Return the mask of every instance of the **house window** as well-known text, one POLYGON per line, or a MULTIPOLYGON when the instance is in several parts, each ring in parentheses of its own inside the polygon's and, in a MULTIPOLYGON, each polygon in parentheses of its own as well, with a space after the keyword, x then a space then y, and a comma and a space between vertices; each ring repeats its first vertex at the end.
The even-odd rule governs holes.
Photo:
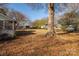
POLYGON ((5 24, 5 29, 12 30, 12 22, 10 21, 6 21, 5 24))

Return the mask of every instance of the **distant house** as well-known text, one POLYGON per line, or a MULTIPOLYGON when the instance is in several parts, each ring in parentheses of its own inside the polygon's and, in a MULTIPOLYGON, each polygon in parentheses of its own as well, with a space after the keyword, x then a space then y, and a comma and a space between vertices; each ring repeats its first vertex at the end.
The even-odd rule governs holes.
POLYGON ((8 37, 9 36, 10 37, 14 37, 15 33, 15 23, 16 21, 12 19, 7 16, 0 13, 0 38, 2 35, 8 37))
POLYGON ((31 28, 31 23, 27 22, 27 20, 23 20, 25 21, 19 21, 17 26, 20 30, 21 29, 31 28))
POLYGON ((42 29, 47 29, 48 28, 48 24, 44 24, 46 25, 42 25, 41 28, 42 29))
POLYGON ((65 29, 70 32, 75 31, 75 27, 74 29, 73 25, 70 25, 65 29))

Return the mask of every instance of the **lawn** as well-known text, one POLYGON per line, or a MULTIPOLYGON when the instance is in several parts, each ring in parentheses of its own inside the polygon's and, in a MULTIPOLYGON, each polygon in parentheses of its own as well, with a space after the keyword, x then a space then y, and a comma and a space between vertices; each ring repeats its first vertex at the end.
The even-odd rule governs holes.
POLYGON ((16 56, 20 55, 19 56, 21 55, 24 56, 30 55, 28 56, 42 56, 40 55, 45 56, 45 55, 48 56, 64 56, 62 55, 66 56, 65 55, 71 56, 69 55, 73 56, 74 55, 79 55, 79 33, 71 33, 67 34, 63 33, 65 34, 59 33, 57 33, 56 38, 52 38, 52 37, 49 38, 44 36, 44 35, 47 31, 48 30, 38 29, 33 29, 31 30, 23 30, 25 31, 21 30, 17 31, 17 35, 15 39, 3 40, 0 41, 0 55, 8 55, 13 56, 11 55, 16 56))

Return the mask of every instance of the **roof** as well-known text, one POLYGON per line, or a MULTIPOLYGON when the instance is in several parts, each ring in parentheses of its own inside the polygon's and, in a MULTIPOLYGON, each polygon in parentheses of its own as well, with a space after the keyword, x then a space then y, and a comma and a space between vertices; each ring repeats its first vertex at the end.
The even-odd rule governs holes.
POLYGON ((14 21, 16 20, 12 19, 9 17, 0 13, 0 20, 9 20, 14 21))

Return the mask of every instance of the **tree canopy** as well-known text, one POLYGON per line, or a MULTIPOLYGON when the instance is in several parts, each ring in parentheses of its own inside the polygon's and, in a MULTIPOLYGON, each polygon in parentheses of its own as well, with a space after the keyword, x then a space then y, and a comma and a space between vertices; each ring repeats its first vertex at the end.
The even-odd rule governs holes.
POLYGON ((71 12, 63 14, 65 15, 58 21, 59 23, 60 24, 61 24, 63 30, 66 30, 71 24, 74 29, 75 30, 79 29, 77 28, 79 24, 78 25, 79 21, 79 14, 74 11, 71 12))
POLYGON ((48 18, 43 18, 41 19, 36 20, 32 23, 33 25, 33 27, 38 28, 42 28, 40 27, 46 24, 47 24, 48 18))

